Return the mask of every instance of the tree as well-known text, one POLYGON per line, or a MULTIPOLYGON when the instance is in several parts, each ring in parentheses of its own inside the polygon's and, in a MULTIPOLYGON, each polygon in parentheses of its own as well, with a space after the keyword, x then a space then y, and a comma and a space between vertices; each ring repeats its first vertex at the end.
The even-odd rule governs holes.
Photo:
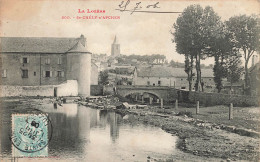
POLYGON ((100 71, 99 76, 99 85, 105 85, 109 84, 108 77, 108 71, 106 70, 104 71, 100 71))
POLYGON ((245 63, 244 65, 245 71, 245 92, 246 94, 250 94, 249 78, 248 69, 248 63, 251 57, 255 51, 259 51, 260 35, 259 18, 253 15, 252 16, 240 15, 241 16, 236 16, 232 17, 226 22, 227 26, 228 29, 231 34, 232 38, 232 42, 237 49, 243 52, 243 55, 245 63))
POLYGON ((217 55, 215 58, 215 64, 213 68, 214 80, 216 87, 216 88, 218 91, 219 94, 220 92, 223 87, 222 83, 222 79, 226 77, 227 73, 227 71, 224 67, 224 65, 222 60, 220 63, 219 58, 217 55))
POLYGON ((236 53, 234 53, 233 47, 230 41, 230 37, 228 31, 227 33, 226 26, 221 22, 219 22, 217 27, 214 29, 216 29, 214 35, 212 35, 212 36, 208 42, 209 47, 205 50, 208 56, 213 57, 215 62, 213 69, 214 79, 215 84, 218 91, 219 94, 222 88, 223 88, 222 81, 227 75, 227 70, 225 67, 226 59, 230 56, 236 55, 236 53))
POLYGON ((187 78, 189 85, 189 93, 192 89, 192 79, 194 75, 193 70, 193 64, 194 60, 193 56, 185 55, 185 71, 187 74, 188 75, 187 78))
POLYGON ((239 81, 243 71, 244 71, 244 68, 240 65, 242 65, 242 63, 240 59, 239 55, 235 56, 232 56, 227 59, 226 67, 225 67, 227 70, 227 78, 231 85, 230 91, 231 89, 232 91, 232 84, 239 81))
POLYGON ((192 5, 184 9, 183 13, 178 17, 176 22, 174 25, 175 32, 172 33, 174 37, 174 41, 176 44, 176 50, 178 53, 186 55, 195 59, 196 71, 197 77, 195 87, 197 92, 201 89, 198 87, 203 87, 201 81, 201 73, 200 60, 208 57, 204 51, 208 48, 209 44, 208 43, 212 36, 214 37, 219 25, 218 24, 220 21, 220 17, 214 12, 212 8, 208 6, 204 9, 199 5, 192 5))

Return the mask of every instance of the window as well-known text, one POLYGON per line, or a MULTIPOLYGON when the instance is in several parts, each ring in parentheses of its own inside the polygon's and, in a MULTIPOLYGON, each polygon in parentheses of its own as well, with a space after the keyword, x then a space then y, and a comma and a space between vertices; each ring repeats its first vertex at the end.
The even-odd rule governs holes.
POLYGON ((208 80, 211 81, 211 79, 208 80))
POLYGON ((57 77, 64 77, 64 71, 57 71, 57 77))
POLYGON ((50 58, 46 58, 45 60, 45 64, 50 64, 50 58))
POLYGON ((23 57, 23 63, 26 64, 28 63, 28 61, 27 57, 23 57))
POLYGON ((36 76, 36 72, 34 72, 34 76, 36 76))
POLYGON ((51 72, 49 71, 45 71, 45 77, 51 77, 51 72))
POLYGON ((161 81, 158 81, 158 85, 161 85, 161 81))
POLYGON ((59 56, 58 60, 58 64, 62 64, 62 60, 59 56))
POLYGON ((7 77, 7 72, 6 74, 7 70, 5 69, 3 69, 2 72, 2 76, 3 78, 7 77))
POLYGON ((181 81, 183 80, 182 78, 181 81))
POLYGON ((28 70, 22 70, 22 78, 28 78, 28 70))
POLYGON ((57 77, 61 77, 62 76, 62 72, 60 71, 57 72, 57 77))
POLYGON ((181 87, 181 89, 186 89, 186 87, 181 87))
POLYGON ((150 85, 150 81, 147 81, 147 85, 150 85))

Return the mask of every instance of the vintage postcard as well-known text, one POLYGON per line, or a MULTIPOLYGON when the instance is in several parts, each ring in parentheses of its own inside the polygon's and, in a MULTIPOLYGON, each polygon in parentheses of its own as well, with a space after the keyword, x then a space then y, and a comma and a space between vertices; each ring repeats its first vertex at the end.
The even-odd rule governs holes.
POLYGON ((34 162, 75 161, 100 162, 139 161, 253 161, 260 161, 260 131, 259 127, 260 117, 259 99, 260 93, 260 16, 260 2, 255 0, 114 0, 0 0, 0 161, 34 162))

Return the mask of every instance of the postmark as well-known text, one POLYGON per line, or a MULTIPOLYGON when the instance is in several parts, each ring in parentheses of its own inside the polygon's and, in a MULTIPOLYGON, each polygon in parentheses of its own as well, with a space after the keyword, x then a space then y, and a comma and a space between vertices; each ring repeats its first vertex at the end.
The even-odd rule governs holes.
POLYGON ((40 113, 42 114, 12 114, 12 139, 11 137, 12 143, 12 155, 15 157, 39 157, 48 156, 48 141, 49 143, 48 133, 49 119, 47 114, 40 113))

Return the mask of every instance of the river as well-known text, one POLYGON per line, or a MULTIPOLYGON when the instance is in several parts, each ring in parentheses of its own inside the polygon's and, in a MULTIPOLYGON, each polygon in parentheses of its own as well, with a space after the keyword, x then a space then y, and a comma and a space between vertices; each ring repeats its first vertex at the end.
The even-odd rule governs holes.
MULTIPOLYGON (((177 137, 165 132, 161 128, 143 124, 134 125, 123 121, 130 116, 122 116, 113 112, 105 110, 98 110, 75 104, 64 104, 61 106, 55 106, 52 104, 45 104, 37 107, 40 110, 47 113, 52 124, 53 129, 49 133, 53 134, 48 146, 48 152, 49 160, 76 161, 145 161, 153 159, 166 159, 172 155, 177 150, 176 145, 177 137)), ((2 120, 0 129, 1 135, 1 146, 0 155, 5 158, 12 157, 12 152, 11 142, 9 139, 11 132, 11 114, 18 113, 32 113, 36 110, 30 107, 28 108, 24 107, 18 106, 3 106, 1 111, 2 115, 2 120)), ((19 161, 23 161, 25 159, 19 159, 19 161)))

